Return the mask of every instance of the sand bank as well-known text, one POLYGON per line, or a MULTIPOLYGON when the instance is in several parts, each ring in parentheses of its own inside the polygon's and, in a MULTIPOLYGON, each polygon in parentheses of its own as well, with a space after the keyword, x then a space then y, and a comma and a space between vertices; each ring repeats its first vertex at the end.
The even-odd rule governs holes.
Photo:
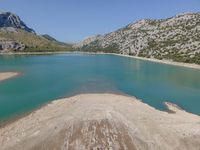
POLYGON ((0 129, 0 144, 2 150, 6 149, 19 150, 24 149, 29 150, 38 149, 36 150, 51 149, 70 149, 85 150, 94 148, 105 149, 126 149, 161 150, 178 150, 176 149, 185 150, 187 149, 194 150, 200 149, 200 116, 188 113, 176 107, 172 104, 166 103, 169 109, 175 113, 169 113, 157 110, 143 103, 135 98, 126 96, 111 94, 82 94, 75 96, 55 101, 35 111, 27 116, 16 121, 0 129))
POLYGON ((6 80, 17 76, 20 74, 17 72, 0 72, 0 81, 6 80))

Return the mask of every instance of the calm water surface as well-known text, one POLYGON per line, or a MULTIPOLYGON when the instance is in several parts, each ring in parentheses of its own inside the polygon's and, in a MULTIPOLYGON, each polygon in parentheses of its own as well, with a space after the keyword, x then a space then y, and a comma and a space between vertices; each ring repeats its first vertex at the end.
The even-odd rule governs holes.
POLYGON ((161 110, 165 109, 163 102, 166 101, 172 102, 178 105, 188 111, 200 115, 200 70, 197 70, 186 68, 167 65, 129 58, 111 55, 100 55, 78 54, 64 54, 60 55, 18 55, 0 56, 0 71, 17 71, 22 73, 22 75, 16 78, 0 82, 0 119, 1 121, 18 114, 29 111, 41 105, 53 100, 83 92, 118 92, 134 96, 142 100, 152 106, 161 110))

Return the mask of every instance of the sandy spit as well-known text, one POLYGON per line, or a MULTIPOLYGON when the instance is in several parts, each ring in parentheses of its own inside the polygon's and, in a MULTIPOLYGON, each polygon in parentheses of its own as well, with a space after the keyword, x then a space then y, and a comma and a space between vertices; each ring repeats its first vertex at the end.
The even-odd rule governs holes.
POLYGON ((17 76, 21 73, 16 72, 0 72, 0 81, 6 80, 17 76))
POLYGON ((0 129, 0 144, 2 150, 20 150, 24 149, 29 150, 41 150, 50 149, 59 150, 64 149, 69 150, 108 149, 128 149, 133 150, 137 149, 146 150, 200 150, 200 116, 194 115, 177 108, 174 104, 166 103, 166 104, 173 113, 170 113, 157 110, 142 102, 133 97, 111 94, 82 94, 67 98, 55 101, 35 111, 27 116, 7 125, 0 129))

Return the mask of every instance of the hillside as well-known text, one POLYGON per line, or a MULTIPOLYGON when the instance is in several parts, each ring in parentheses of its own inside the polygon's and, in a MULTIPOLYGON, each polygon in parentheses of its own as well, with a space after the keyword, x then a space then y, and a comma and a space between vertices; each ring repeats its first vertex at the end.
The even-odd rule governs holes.
POLYGON ((71 49, 71 45, 67 44, 64 44, 56 40, 54 41, 51 40, 42 36, 36 34, 34 30, 26 26, 24 22, 16 15, 13 14, 9 12, 4 12, 6 13, 0 13, 0 52, 8 52, 12 51, 19 52, 26 51, 24 52, 37 51, 63 51, 71 49))
POLYGON ((131 55, 150 58, 171 60, 179 62, 183 62, 200 64, 200 13, 183 13, 170 18, 157 20, 146 19, 135 22, 130 24, 125 27, 113 32, 103 35, 98 35, 87 39, 75 45, 74 48, 78 50, 85 51, 99 51, 120 53, 122 54, 131 55))
POLYGON ((50 41, 64 46, 70 46, 70 44, 58 41, 58 40, 47 34, 43 34, 45 35, 41 35, 41 36, 50 41))

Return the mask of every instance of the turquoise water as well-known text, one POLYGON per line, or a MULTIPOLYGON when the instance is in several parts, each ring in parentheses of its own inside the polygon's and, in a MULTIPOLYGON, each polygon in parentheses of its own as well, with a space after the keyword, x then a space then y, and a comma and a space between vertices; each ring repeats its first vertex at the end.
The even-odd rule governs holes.
POLYGON ((50 101, 53 100, 84 92, 117 92, 135 96, 152 106, 161 110, 165 109, 163 102, 168 101, 176 104, 188 111, 200 115, 200 71, 192 69, 155 63, 136 59, 111 55, 100 55, 78 54, 64 54, 60 55, 14 55, 0 56, 0 71, 17 71, 23 73, 19 77, 0 82, 0 120, 3 120, 18 114, 29 111, 50 101))

